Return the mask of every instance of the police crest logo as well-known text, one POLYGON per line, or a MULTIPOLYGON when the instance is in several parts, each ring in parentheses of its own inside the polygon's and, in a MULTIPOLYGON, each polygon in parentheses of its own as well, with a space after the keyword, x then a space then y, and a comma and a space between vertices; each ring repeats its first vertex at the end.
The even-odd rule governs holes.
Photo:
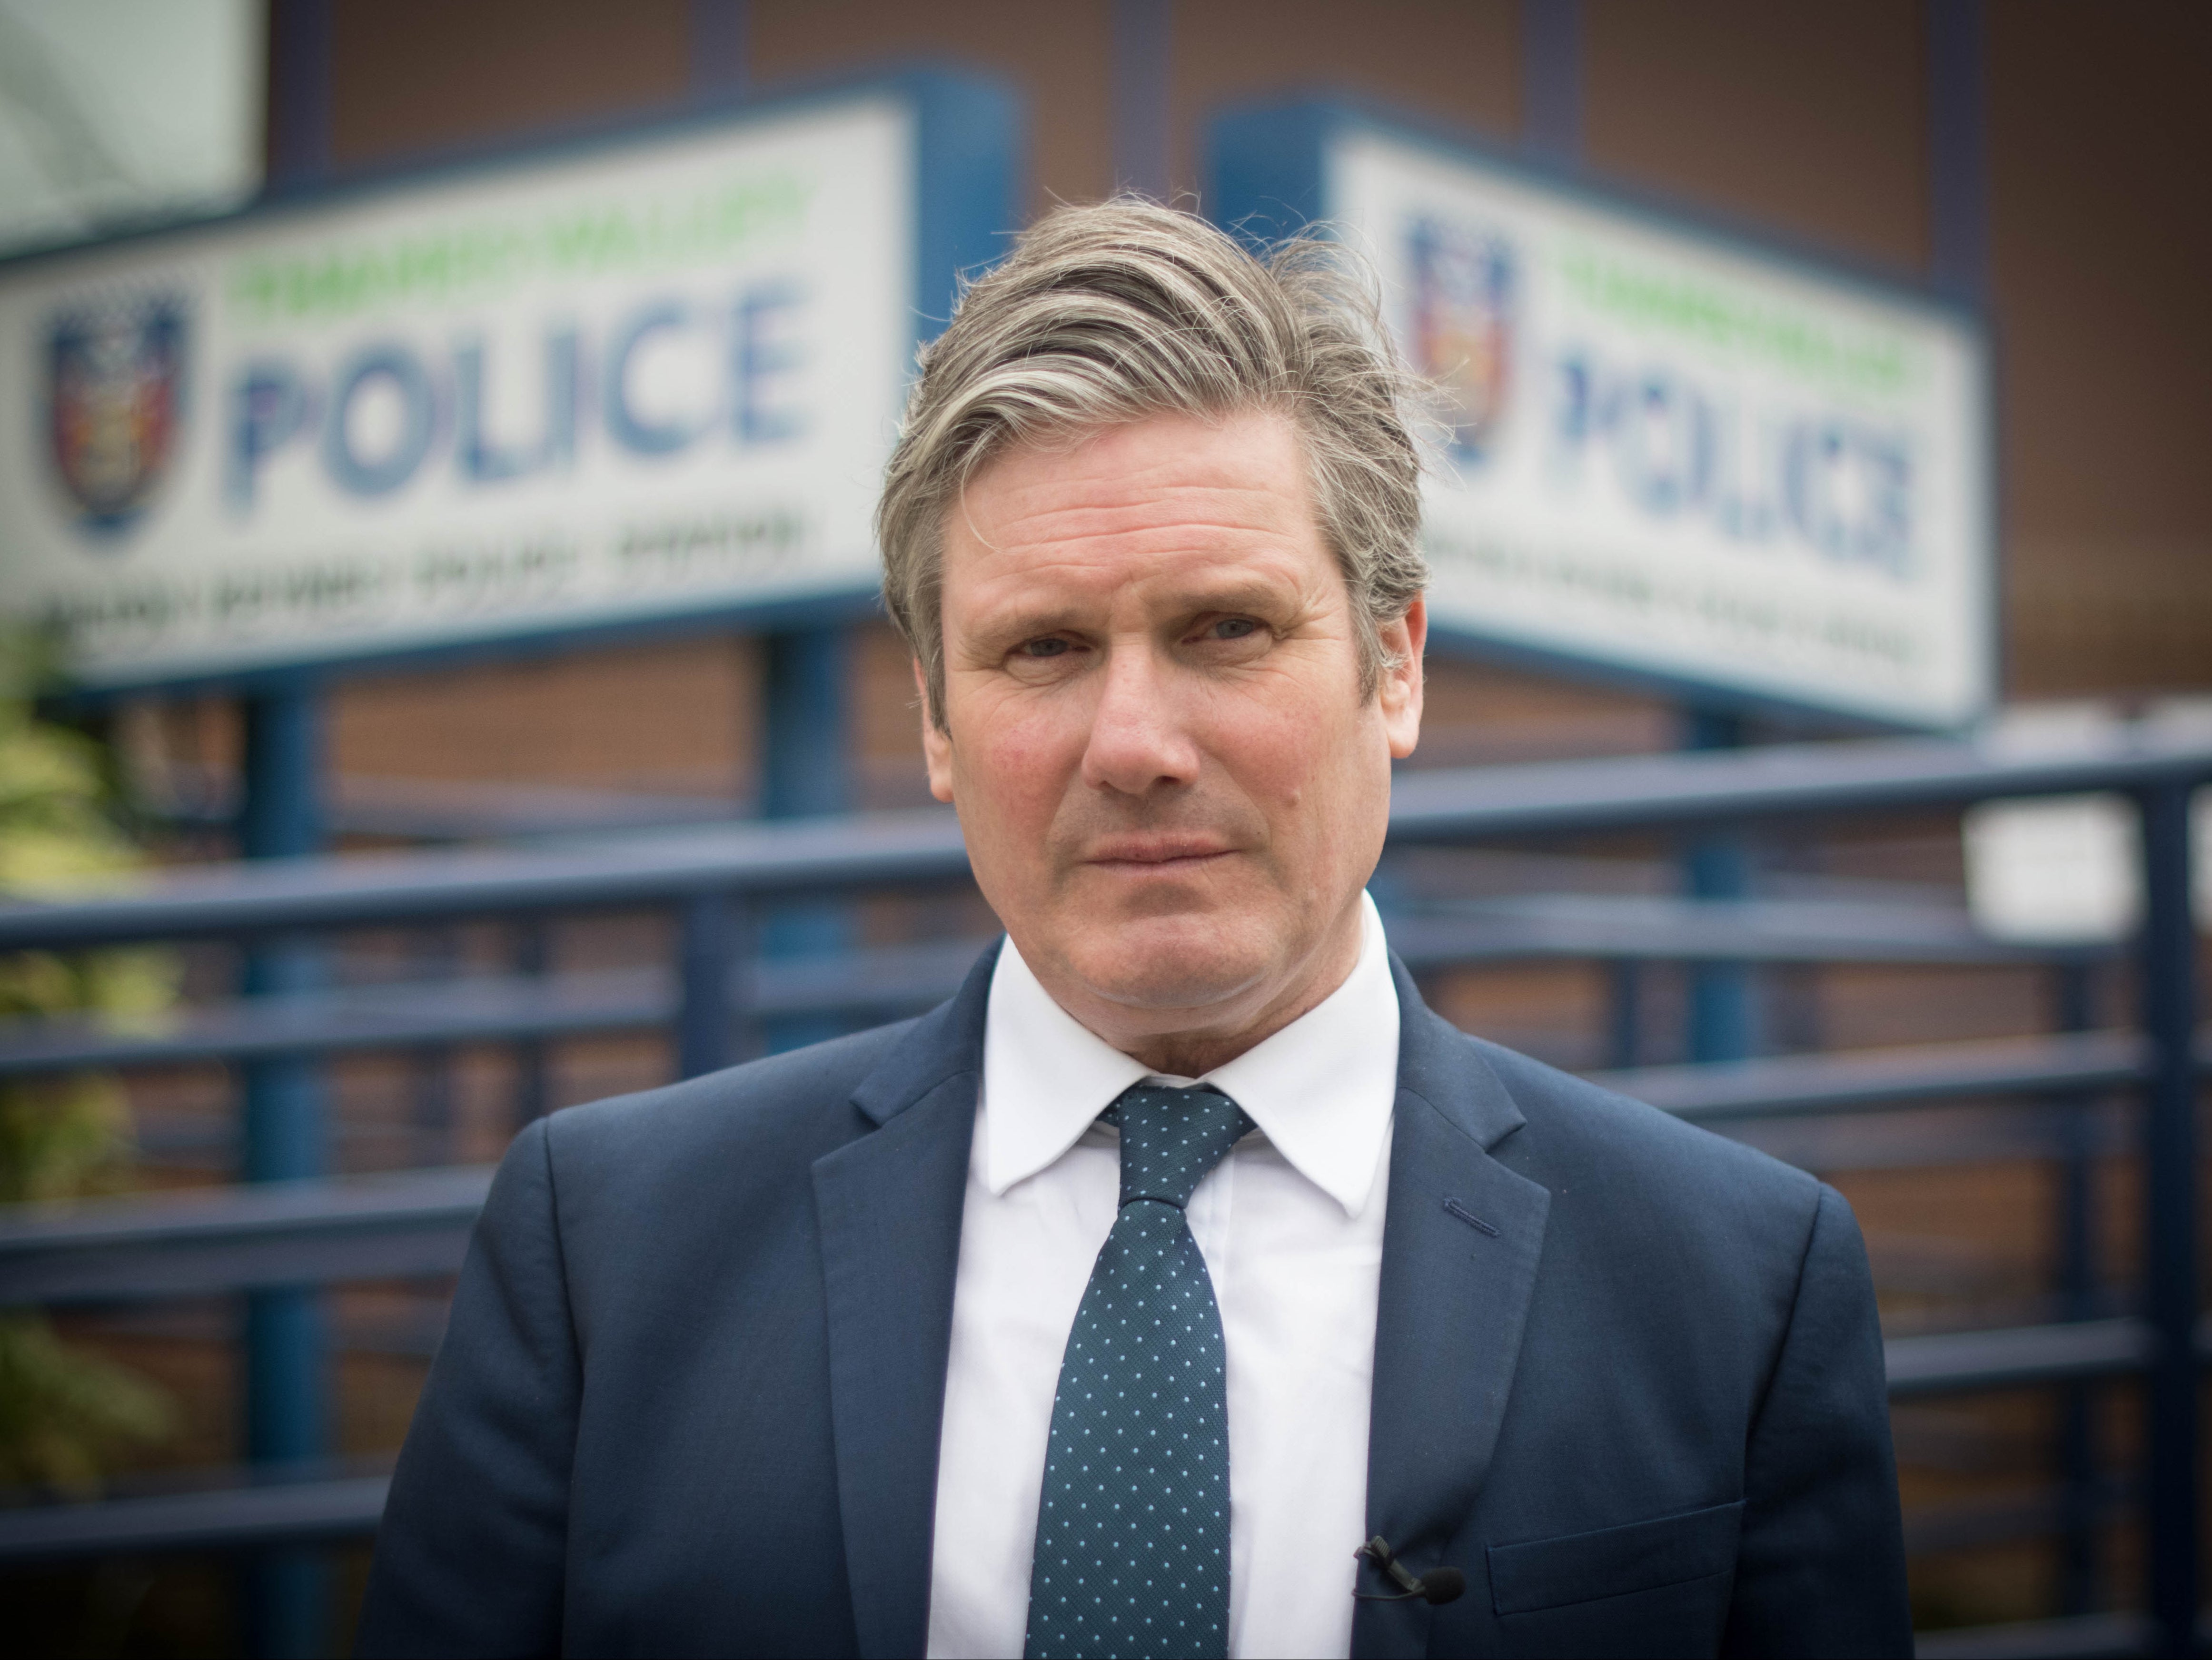
POLYGON ((181 300, 159 294, 84 306, 58 314, 51 323, 47 345, 50 445, 54 470, 87 529, 110 533, 125 528, 143 512, 163 478, 174 453, 181 420, 186 316, 181 300))
POLYGON ((1424 216, 1411 223, 1407 245, 1413 268, 1413 325, 1409 344, 1416 368, 1443 393, 1454 457, 1464 462, 1480 462, 1494 444, 1508 404, 1512 371, 1513 249, 1504 238, 1492 232, 1424 216))

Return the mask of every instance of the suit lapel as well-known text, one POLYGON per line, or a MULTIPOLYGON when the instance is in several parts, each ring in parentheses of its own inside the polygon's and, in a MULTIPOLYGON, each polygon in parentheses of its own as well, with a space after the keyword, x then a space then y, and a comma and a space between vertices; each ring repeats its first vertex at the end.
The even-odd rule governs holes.
POLYGON ((812 1170, 824 1287, 839 1498, 856 1632, 862 1655, 919 1655, 926 1646, 937 1467, 962 1215, 980 1074, 982 1032, 995 948, 979 960, 954 1000, 923 1019, 854 1094, 854 1103, 875 1128, 815 1162, 812 1170))
MULTIPOLYGON (((1463 1036, 1425 1007, 1402 963, 1392 957, 1401 1010, 1401 1052, 1376 1340, 1367 1506, 1368 1534, 1383 1536, 1418 1572, 1443 1561, 1442 1551, 1471 1511, 1489 1466, 1512 1380, 1544 1235, 1549 1191, 1498 1163, 1487 1151, 1524 1123, 1501 1081, 1463 1036)), ((1424 1654, 1431 1616, 1425 1604, 1362 1602, 1354 1618, 1355 1657, 1424 1654)))

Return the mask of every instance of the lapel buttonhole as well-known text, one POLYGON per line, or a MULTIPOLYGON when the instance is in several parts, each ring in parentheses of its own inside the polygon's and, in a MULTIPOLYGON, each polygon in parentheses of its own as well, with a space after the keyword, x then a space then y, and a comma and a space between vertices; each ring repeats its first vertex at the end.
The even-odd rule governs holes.
POLYGON ((1501 1237, 1499 1229, 1474 1215, 1454 1198, 1447 1197, 1443 1202, 1444 1208, 1449 1213, 1486 1236, 1495 1238, 1501 1237))

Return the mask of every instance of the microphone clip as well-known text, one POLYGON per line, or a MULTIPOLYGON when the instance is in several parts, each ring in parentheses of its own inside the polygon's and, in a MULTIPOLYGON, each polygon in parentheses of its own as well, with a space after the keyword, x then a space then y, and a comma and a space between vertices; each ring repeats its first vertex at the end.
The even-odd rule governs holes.
POLYGON ((1401 1589, 1396 1594, 1353 1591, 1355 1599, 1389 1602, 1422 1600, 1431 1605, 1441 1605, 1455 1600, 1465 1592, 1465 1577, 1460 1570, 1448 1566, 1433 1567, 1425 1576, 1415 1576, 1397 1559, 1387 1542, 1378 1535, 1360 1546, 1354 1553, 1355 1558, 1367 1560, 1401 1589))

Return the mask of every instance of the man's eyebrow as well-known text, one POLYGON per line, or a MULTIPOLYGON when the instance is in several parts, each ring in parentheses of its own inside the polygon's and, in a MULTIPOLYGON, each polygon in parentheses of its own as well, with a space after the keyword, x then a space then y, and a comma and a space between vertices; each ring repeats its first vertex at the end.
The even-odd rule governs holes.
POLYGON ((1033 601, 1019 597, 1002 605, 982 611, 965 632, 991 639, 1007 638, 1024 639, 1052 633, 1076 625, 1082 608, 1064 603, 1033 601))
MULTIPOLYGON (((1197 615, 1211 612, 1265 613, 1302 608, 1305 597, 1277 583, 1248 579, 1228 579, 1213 583, 1200 577, 1170 594, 1164 609, 1172 615, 1197 615)), ((1087 604, 1017 596, 976 618, 976 632, 994 635, 1016 633, 1034 636, 1080 625, 1092 608, 1087 604)))
POLYGON ((1298 603, 1303 596, 1276 583, 1245 579, 1210 584, 1201 581, 1194 584, 1181 593, 1179 609, 1195 614, 1212 611, 1266 611, 1298 603))

